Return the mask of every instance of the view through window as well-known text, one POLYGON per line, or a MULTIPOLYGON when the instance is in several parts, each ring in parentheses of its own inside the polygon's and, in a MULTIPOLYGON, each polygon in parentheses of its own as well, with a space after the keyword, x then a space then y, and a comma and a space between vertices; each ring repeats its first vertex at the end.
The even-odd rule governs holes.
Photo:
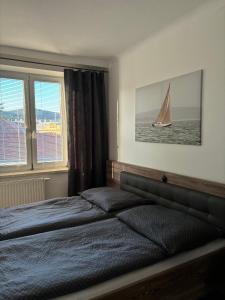
POLYGON ((60 161, 63 159, 62 146, 62 135, 61 112, 61 84, 56 82, 47 82, 35 81, 34 84, 36 125, 37 139, 37 162, 43 162, 60 161))

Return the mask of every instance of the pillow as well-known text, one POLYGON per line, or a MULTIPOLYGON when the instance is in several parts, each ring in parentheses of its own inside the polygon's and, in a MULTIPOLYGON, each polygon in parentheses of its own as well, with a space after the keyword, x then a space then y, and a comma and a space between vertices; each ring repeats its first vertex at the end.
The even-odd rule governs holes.
POLYGON ((217 238, 220 236, 217 228, 186 213, 171 209, 158 205, 154 205, 148 206, 144 205, 127 210, 116 215, 119 219, 138 232, 157 244, 162 248, 170 255, 186 250, 194 248, 204 244, 209 241, 217 238))
POLYGON ((100 188, 95 188, 89 189, 81 193, 82 197, 100 207, 104 210, 108 212, 109 212, 121 209, 129 208, 136 205, 150 204, 153 203, 149 200, 132 193, 122 190, 118 188, 104 187, 98 187, 100 188))

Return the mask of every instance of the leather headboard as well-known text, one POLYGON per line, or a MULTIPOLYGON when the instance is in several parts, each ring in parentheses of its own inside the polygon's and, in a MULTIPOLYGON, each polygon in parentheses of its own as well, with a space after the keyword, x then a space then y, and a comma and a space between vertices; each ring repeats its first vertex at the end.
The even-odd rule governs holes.
POLYGON ((156 203, 166 207, 186 212, 194 216, 204 220, 222 229, 222 230, 225 235, 225 198, 221 198, 200 192, 177 186, 166 183, 161 182, 154 180, 138 175, 126 172, 120 172, 120 185, 121 189, 132 192, 149 199, 156 203))

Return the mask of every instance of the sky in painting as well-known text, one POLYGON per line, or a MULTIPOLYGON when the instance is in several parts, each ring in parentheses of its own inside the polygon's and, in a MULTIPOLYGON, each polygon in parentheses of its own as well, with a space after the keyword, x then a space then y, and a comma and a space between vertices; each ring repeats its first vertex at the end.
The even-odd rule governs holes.
POLYGON ((136 113, 146 112, 160 108, 165 98, 167 90, 170 83, 170 97, 171 107, 190 107, 199 108, 201 104, 202 75, 202 71, 200 70, 187 74, 183 75, 156 83, 155 83, 142 87, 136 89, 136 113))

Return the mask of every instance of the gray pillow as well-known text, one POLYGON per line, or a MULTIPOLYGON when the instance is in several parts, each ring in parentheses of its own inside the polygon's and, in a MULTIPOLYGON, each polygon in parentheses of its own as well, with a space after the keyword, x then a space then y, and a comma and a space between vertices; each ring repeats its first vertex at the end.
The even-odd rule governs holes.
POLYGON ((218 238, 220 235, 216 227, 186 213, 171 209, 158 205, 154 205, 148 206, 144 205, 127 210, 116 215, 121 220, 135 230, 157 244, 162 248, 170 255, 186 250, 195 248, 206 243, 211 240, 218 238))
POLYGON ((122 190, 118 188, 104 187, 98 187, 100 188, 95 188, 89 189, 81 193, 82 197, 100 207, 104 210, 108 212, 109 212, 122 209, 129 208, 136 205, 150 204, 152 203, 151 201, 147 199, 132 193, 122 190))

